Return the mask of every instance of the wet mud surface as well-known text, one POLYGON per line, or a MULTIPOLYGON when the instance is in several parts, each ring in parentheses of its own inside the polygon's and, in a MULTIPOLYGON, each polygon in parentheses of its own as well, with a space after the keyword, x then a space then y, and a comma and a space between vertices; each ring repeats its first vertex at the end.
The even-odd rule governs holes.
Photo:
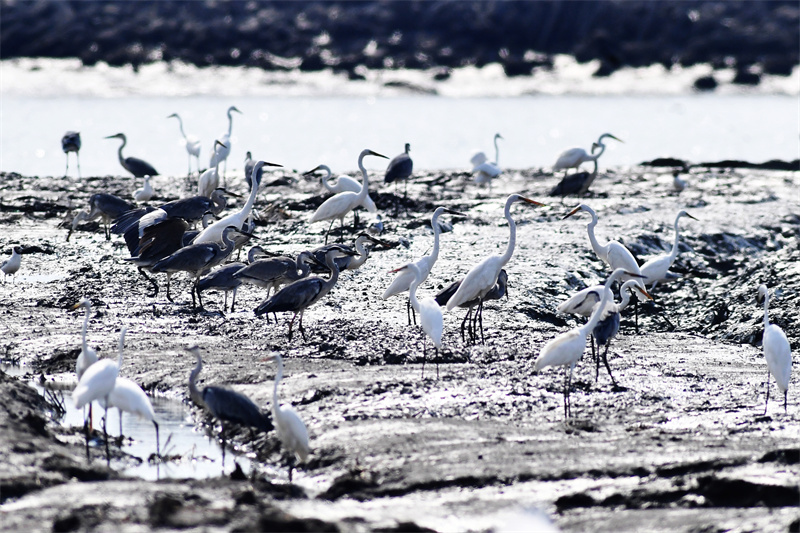
MULTIPOLYGON (((194 361, 184 348, 197 343, 205 356, 202 384, 227 384, 269 409, 275 367, 263 358, 278 350, 287 364, 280 395, 304 418, 311 438, 312 456, 289 484, 276 435, 232 428, 228 437, 255 460, 253 470, 235 474, 232 462, 213 480, 129 480, 107 469, 99 451, 86 461, 80 428, 64 428, 51 420, 53 409, 21 378, 0 374, 0 509, 5 529, 72 531, 96 527, 231 530, 448 531, 533 529, 543 512, 562 530, 786 530, 800 521, 800 412, 797 400, 797 370, 790 384, 788 414, 773 379, 769 409, 764 415, 766 365, 760 347, 764 309, 754 299, 760 282, 772 291, 770 318, 786 331, 795 355, 800 349, 800 212, 797 171, 692 168, 689 188, 679 195, 672 192, 672 173, 663 168, 635 167, 601 173, 584 202, 598 211, 598 240, 620 239, 641 262, 672 247, 674 217, 684 208, 699 220, 681 219, 681 252, 671 270, 681 277, 654 289, 655 303, 640 309, 638 334, 629 308, 609 355, 618 389, 603 371, 596 383, 589 351, 576 368, 572 392, 573 418, 564 421, 561 368, 533 372, 533 362, 548 339, 583 322, 556 312, 556 305, 581 288, 603 281, 608 272, 589 247, 586 214, 561 219, 580 200, 547 197, 559 177, 537 170, 507 171, 491 190, 476 188, 464 172, 417 173, 404 205, 392 186, 371 186, 385 225, 383 240, 360 270, 343 272, 333 292, 305 313, 306 342, 297 333, 290 344, 286 337, 289 314, 271 323, 253 313, 265 290, 249 286, 239 289, 236 312, 222 313, 222 294, 204 293, 205 311, 194 312, 185 275, 175 275, 172 303, 161 293, 151 299, 149 285, 126 260, 128 252, 119 236, 107 242, 98 223, 84 224, 66 241, 70 221, 93 192, 109 192, 128 197, 135 186, 128 177, 58 178, 0 175, 0 247, 5 255, 14 244, 26 249, 18 277, 0 285, 0 357, 33 375, 68 381, 79 352, 81 316, 68 309, 84 296, 94 303, 88 339, 103 357, 115 354, 120 326, 129 327, 122 373, 150 393, 188 401, 187 378, 194 361), (442 235, 439 259, 418 295, 431 297, 487 255, 505 250, 509 228, 501 213, 507 194, 517 192, 548 204, 545 208, 514 204, 511 212, 517 224, 517 249, 508 266, 510 298, 488 303, 484 316, 486 344, 463 342, 458 331, 464 311, 445 313, 444 349, 439 355, 439 378, 430 348, 422 379, 422 330, 406 324, 405 297, 380 298, 394 277, 388 271, 429 253, 433 239, 428 219, 438 204, 467 214, 441 217, 454 228, 442 235)), ((271 252, 293 255, 322 244, 327 223, 306 224, 313 210, 326 198, 319 184, 289 172, 266 173, 256 204, 260 217, 255 242, 271 252)), ((157 177, 154 204, 187 195, 183 178, 157 177)), ((246 184, 231 172, 227 188, 245 194, 246 184)), ((356 234, 348 230, 332 236, 351 244, 356 234)), ((214 423, 195 408, 197 426, 214 423)))

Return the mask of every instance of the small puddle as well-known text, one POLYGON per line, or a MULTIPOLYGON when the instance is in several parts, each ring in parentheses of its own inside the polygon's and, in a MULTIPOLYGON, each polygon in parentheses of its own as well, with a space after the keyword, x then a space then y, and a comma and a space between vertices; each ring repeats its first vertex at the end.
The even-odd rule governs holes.
MULTIPOLYGON (((159 425, 161 453, 167 459, 159 464, 151 464, 147 459, 156 452, 155 428, 151 422, 126 413, 122 414, 123 433, 125 437, 121 450, 127 455, 121 459, 111 459, 111 467, 122 474, 152 480, 169 478, 180 479, 190 478, 199 479, 218 477, 223 473, 221 450, 217 442, 195 427, 191 410, 182 402, 166 398, 149 396, 159 425)), ((59 376, 49 376, 44 384, 34 378, 21 367, 0 363, 0 370, 12 376, 24 379, 52 403, 56 403, 64 409, 63 413, 53 414, 53 419, 64 426, 83 428, 84 411, 75 408, 70 394, 76 382, 63 379, 59 376)), ((251 462, 247 457, 237 454, 228 445, 226 454, 225 471, 230 474, 236 461, 245 473, 251 470, 251 462)), ((115 407, 108 411, 107 429, 110 437, 109 446, 113 448, 116 444, 115 438, 119 435, 119 412, 115 407)), ((102 431, 102 417, 105 411, 95 402, 93 406, 94 428, 102 431)), ((89 446, 98 447, 104 455, 104 443, 92 440, 89 446)))

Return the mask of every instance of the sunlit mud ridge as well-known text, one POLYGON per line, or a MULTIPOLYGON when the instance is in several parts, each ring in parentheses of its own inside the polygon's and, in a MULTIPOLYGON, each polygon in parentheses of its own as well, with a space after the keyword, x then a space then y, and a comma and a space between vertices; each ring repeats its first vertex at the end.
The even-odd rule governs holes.
MULTIPOLYGON (((288 312, 269 322, 252 311, 264 299, 264 288, 241 286, 234 312, 222 312, 223 294, 203 293, 204 311, 193 310, 188 277, 174 275, 171 303, 163 291, 151 298, 151 286, 126 259, 128 251, 118 235, 107 241, 98 222, 80 224, 66 242, 72 219, 96 191, 130 197, 134 180, 112 176, 72 178, 0 174, 0 252, 22 247, 21 270, 0 287, 1 358, 47 380, 74 371, 83 316, 68 310, 85 296, 93 302, 89 338, 101 357, 114 356, 121 326, 128 327, 123 375, 152 393, 190 402, 187 381, 195 361, 184 349, 195 344, 203 347, 203 384, 228 384, 269 412, 276 366, 267 357, 278 351, 287 365, 280 393, 309 427, 311 454, 289 483, 277 435, 233 428, 226 438, 252 459, 253 468, 238 472, 231 461, 212 480, 126 480, 107 468, 100 453, 87 463, 80 427, 63 427, 50 419, 51 408, 20 378, 0 376, 0 447, 6 467, 0 475, 0 510, 5 528, 71 530, 98 527, 190 528, 369 531, 423 528, 440 531, 517 529, 547 515, 560 530, 694 530, 705 528, 781 531, 797 526, 800 412, 796 364, 789 388, 787 413, 773 379, 769 406, 765 415, 766 364, 760 347, 764 309, 755 300, 761 282, 771 289, 770 320, 784 329, 796 357, 800 347, 800 214, 796 198, 800 177, 796 171, 691 166, 683 192, 674 192, 672 167, 638 166, 601 172, 584 198, 548 196, 561 177, 538 169, 508 170, 489 189, 477 187, 466 172, 415 172, 405 202, 393 187, 374 183, 372 193, 385 230, 362 267, 342 273, 334 290, 304 314, 305 335, 287 339, 288 312), (673 247, 675 216, 683 209, 696 218, 680 220, 679 252, 671 270, 677 277, 651 290, 655 302, 639 306, 639 334, 635 334, 633 306, 623 311, 620 332, 610 345, 609 360, 618 388, 602 368, 597 380, 589 349, 576 367, 572 382, 572 418, 564 420, 562 368, 534 372, 534 361, 547 341, 586 320, 557 312, 557 305, 582 288, 603 282, 609 271, 590 248, 585 214, 563 218, 580 202, 597 211, 597 239, 623 241, 640 263, 673 247), (442 214, 441 253, 417 296, 434 296, 484 257, 505 251, 510 232, 502 208, 513 192, 546 204, 539 207, 515 205, 509 210, 517 226, 516 248, 508 265, 508 297, 486 303, 483 316, 485 344, 460 339, 459 327, 466 309, 446 311, 438 380, 431 348, 422 378, 424 332, 408 323, 405 295, 382 299, 396 269, 429 253, 434 241, 429 219, 438 205, 466 215, 442 214)), ((252 241, 271 253, 293 255, 322 245, 328 223, 307 223, 312 213, 328 196, 316 180, 280 168, 266 172, 254 207, 259 214, 252 241)), ((154 205, 188 195, 184 177, 156 176, 154 205)), ((330 240, 352 244, 359 232, 335 223, 330 240)), ((245 180, 230 173, 227 188, 247 196, 245 180)), ((198 427, 214 423, 198 409, 193 412, 198 427)), ((245 199, 232 197, 228 213, 241 207, 245 199)), ((372 221, 362 210, 360 232, 372 221)))

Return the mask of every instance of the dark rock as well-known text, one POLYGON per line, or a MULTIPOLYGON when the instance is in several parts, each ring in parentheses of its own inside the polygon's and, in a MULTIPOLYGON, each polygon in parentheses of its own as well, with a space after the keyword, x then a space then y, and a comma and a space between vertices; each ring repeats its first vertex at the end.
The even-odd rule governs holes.
POLYGON ((710 91, 716 89, 718 83, 713 75, 699 77, 694 83, 694 89, 702 91, 710 91))

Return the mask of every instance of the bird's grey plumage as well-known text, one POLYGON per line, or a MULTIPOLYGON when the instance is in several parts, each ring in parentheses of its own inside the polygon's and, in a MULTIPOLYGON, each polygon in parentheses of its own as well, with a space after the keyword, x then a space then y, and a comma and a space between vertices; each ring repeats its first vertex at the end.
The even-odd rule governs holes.
POLYGON ((387 168, 384 179, 385 183, 390 183, 397 180, 406 179, 410 177, 413 171, 413 162, 409 155, 410 147, 410 143, 405 143, 405 151, 392 159, 387 168))
POLYGON ((69 161, 69 153, 73 152, 76 154, 78 171, 78 175, 80 178, 80 168, 79 153, 81 146, 81 140, 80 133, 75 131, 67 131, 63 136, 61 141, 62 149, 66 156, 66 164, 65 177, 68 173, 69 161))
POLYGON ((285 256, 256 260, 233 275, 244 283, 269 289, 276 289, 284 284, 293 282, 306 277, 310 272, 309 262, 315 261, 310 252, 303 252, 295 259, 285 256))
POLYGON ((82 222, 86 222, 101 218, 104 228, 107 240, 110 240, 109 224, 123 213, 135 208, 133 204, 114 195, 106 193, 95 193, 90 197, 89 204, 89 211, 80 211, 73 220, 72 226, 67 237, 67 241, 75 228, 82 222))
MULTIPOLYGON (((247 151, 245 161, 245 180, 248 186, 248 191, 252 189, 252 173, 255 166, 256 161, 252 159, 251 151, 247 151)), ((256 178, 256 182, 260 185, 263 175, 263 168, 261 168, 257 171, 256 178)))
POLYGON ((122 133, 117 134, 106 137, 106 139, 117 138, 123 140, 118 150, 118 158, 122 166, 136 177, 143 177, 147 175, 152 176, 158 175, 158 173, 152 165, 141 159, 133 157, 125 158, 122 153, 123 148, 126 146, 127 140, 126 136, 122 133))

